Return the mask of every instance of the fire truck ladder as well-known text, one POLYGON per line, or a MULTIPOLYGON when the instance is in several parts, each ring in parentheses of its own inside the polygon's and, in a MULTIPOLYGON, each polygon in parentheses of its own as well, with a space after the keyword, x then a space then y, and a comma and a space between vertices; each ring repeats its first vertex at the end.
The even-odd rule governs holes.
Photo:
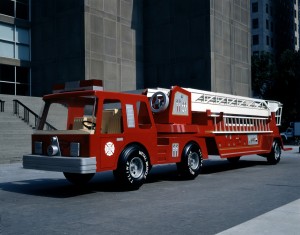
MULTIPOLYGON (((272 111, 275 113, 276 123, 277 127, 281 124, 282 104, 279 102, 245 97, 213 92, 206 91, 189 88, 183 88, 191 93, 192 106, 191 111, 202 112, 211 111, 211 115, 214 119, 214 133, 269 133, 272 131, 269 125, 272 111)), ((169 94, 170 90, 163 88, 158 88, 156 89, 148 89, 148 96, 151 97, 155 92, 160 91, 164 92, 165 94, 169 94)))
POLYGON ((272 132, 269 125, 272 112, 275 112, 276 124, 280 125, 281 120, 282 106, 279 102, 273 101, 268 101, 260 99, 249 98, 245 97, 205 91, 187 88, 183 88, 191 92, 192 98, 192 111, 202 111, 210 110, 212 114, 211 115, 214 119, 214 133, 268 133, 272 132))

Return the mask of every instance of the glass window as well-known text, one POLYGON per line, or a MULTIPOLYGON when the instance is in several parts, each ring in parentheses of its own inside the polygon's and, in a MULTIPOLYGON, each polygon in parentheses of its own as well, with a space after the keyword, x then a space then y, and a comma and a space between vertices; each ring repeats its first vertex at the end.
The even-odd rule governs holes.
POLYGON ((255 29, 259 27, 259 21, 256 17, 256 19, 253 19, 252 22, 252 28, 255 29))
POLYGON ((16 67, 16 81, 19 83, 29 83, 29 68, 23 67, 16 67))
POLYGON ((30 69, 26 67, 20 67, 0 64, 0 93, 6 94, 17 95, 30 95, 29 82, 30 73, 30 69), (3 89, 8 89, 4 91, 3 90, 3 89))
POLYGON ((252 2, 252 12, 258 12, 258 2, 254 2, 253 4, 252 2))
POLYGON ((0 22, 0 39, 10 41, 14 41, 14 26, 12 25, 7 24, 3 23, 0 22))
POLYGON ((269 6, 270 5, 266 4, 266 13, 269 13, 269 6))
POLYGON ((269 29, 269 20, 267 18, 266 23, 266 29, 269 29))
POLYGON ((0 3, 0 14, 2 14, 18 18, 26 20, 29 20, 29 0, 1 0, 0 3), (14 9, 16 9, 16 13, 15 14, 14 9))
POLYGON ((16 84, 16 95, 19 95, 24 96, 29 95, 29 85, 27 84, 16 84))
POLYGON ((266 36, 266 44, 269 45, 270 44, 269 40, 269 36, 266 36))
POLYGON ((123 131, 123 120, 122 115, 121 102, 118 100, 110 100, 106 99, 108 100, 104 100, 103 105, 102 116, 101 129, 101 133, 106 134, 111 134, 122 133, 123 131))
POLYGON ((139 128, 144 129, 148 129, 152 127, 150 117, 148 110, 147 105, 145 102, 142 102, 138 101, 137 103, 138 121, 139 128))
POLYGON ((0 79, 1 81, 14 82, 15 80, 15 70, 14 72, 15 67, 14 66, 6 65, 1 64, 0 67, 0 79))
POLYGON ((10 16, 14 16, 14 1, 8 0, 1 0, 0 3, 0 14, 2 14, 10 16))
POLYGON ((29 44, 29 30, 25 28, 21 28, 17 27, 16 30, 16 42, 27 44, 29 44))
POLYGON ((253 35, 252 40, 252 44, 254 45, 258 45, 259 43, 259 35, 253 35))
POLYGON ((16 59, 29 61, 30 59, 30 46, 29 48, 30 40, 30 33, 29 29, 26 28, 16 27, 13 25, 6 24, 0 22, 0 57, 14 58, 16 59))
POLYGON ((15 94, 14 92, 15 88, 15 84, 11 83, 4 83, 0 81, 0 93, 2 94, 6 94, 13 95, 15 94))
POLYGON ((27 0, 17 0, 16 3, 16 18, 25 19, 25 20, 29 20, 29 1, 27 0))
POLYGON ((1 57, 14 58, 14 44, 15 43, 11 42, 0 41, 0 55, 1 57))
POLYGON ((16 53, 15 58, 20 60, 24 60, 28 61, 30 59, 29 56, 29 46, 25 45, 23 45, 17 44, 15 50, 16 48, 16 53))

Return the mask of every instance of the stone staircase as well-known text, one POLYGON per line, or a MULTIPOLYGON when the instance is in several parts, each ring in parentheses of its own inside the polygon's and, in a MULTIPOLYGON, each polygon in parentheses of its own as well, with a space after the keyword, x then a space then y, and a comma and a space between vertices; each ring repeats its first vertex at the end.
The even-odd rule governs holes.
MULTIPOLYGON (((0 100, 5 101, 4 108, 4 112, 0 112, 0 164, 7 163, 18 162, 22 160, 22 155, 31 152, 31 135, 34 130, 31 125, 26 123, 19 117, 13 114, 13 100, 16 99, 20 101, 33 111, 38 114, 43 104, 42 98, 38 97, 32 97, 16 96, 4 95, 0 94, 0 100)), ((24 110, 20 110, 20 114, 24 110)))

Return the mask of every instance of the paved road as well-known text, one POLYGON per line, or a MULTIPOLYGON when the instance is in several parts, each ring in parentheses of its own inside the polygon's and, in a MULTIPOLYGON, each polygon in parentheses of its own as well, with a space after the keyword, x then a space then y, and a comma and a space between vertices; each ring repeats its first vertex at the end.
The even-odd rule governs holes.
POLYGON ((182 181, 177 177, 175 166, 171 165, 154 167, 146 184, 137 191, 120 191, 117 186, 110 172, 98 174, 86 188, 78 188, 68 183, 60 173, 26 170, 22 168, 20 163, 0 165, 0 234, 64 234, 217 234, 277 234, 282 234, 282 230, 287 234, 295 234, 300 231, 300 200, 300 154, 296 147, 294 150, 283 154, 281 162, 275 166, 267 165, 265 159, 257 156, 251 156, 242 159, 237 166, 232 166, 225 160, 220 160, 214 157, 210 160, 206 161, 203 173, 193 181, 182 181))

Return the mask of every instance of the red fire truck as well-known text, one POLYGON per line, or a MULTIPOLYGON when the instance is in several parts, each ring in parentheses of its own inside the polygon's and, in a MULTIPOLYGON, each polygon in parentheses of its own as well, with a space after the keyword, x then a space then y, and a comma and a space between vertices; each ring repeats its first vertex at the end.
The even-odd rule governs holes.
POLYGON ((23 155, 23 168, 63 172, 67 180, 76 184, 82 184, 88 182, 96 172, 113 171, 115 177, 122 185, 132 189, 137 189, 144 183, 151 167, 157 164, 177 164, 178 171, 181 176, 190 179, 195 178, 201 171, 203 164, 203 160, 208 159, 209 155, 218 155, 233 163, 237 162, 241 156, 256 154, 265 157, 270 164, 277 164, 280 160, 282 148, 284 149, 278 128, 281 121, 282 105, 278 102, 243 97, 174 86, 169 89, 146 89, 139 94, 103 91, 102 80, 86 80, 84 81, 72 82, 56 87, 54 93, 43 97, 45 103, 36 132, 32 136, 32 154, 23 155), (57 115, 58 110, 64 111, 66 115, 57 115))

